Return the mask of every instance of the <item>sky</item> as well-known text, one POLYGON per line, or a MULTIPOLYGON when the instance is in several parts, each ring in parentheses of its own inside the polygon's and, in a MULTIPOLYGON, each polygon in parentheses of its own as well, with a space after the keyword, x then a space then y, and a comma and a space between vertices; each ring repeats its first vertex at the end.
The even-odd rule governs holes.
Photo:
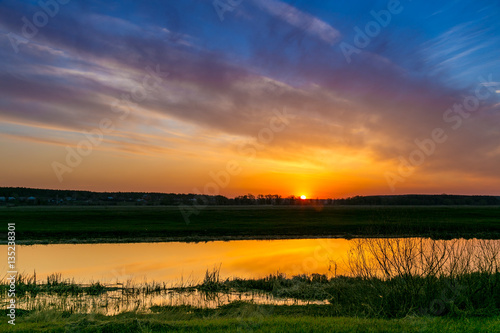
POLYGON ((24 1, 0 0, 0 186, 7 186, 104 191, 133 191, 220 194, 230 197, 247 194, 305 195, 312 198, 342 197, 381 194, 500 194, 500 4, 495 1, 325 1, 287 0, 144 1, 58 0, 24 1))

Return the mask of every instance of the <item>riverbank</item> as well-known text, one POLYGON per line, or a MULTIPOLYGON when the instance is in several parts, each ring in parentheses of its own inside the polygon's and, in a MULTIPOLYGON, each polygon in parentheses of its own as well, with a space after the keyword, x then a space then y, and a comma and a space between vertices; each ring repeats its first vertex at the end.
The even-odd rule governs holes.
POLYGON ((172 307, 158 313, 147 314, 131 312, 113 316, 106 316, 90 314, 73 314, 51 311, 46 311, 25 314, 18 317, 15 326, 9 325, 4 319, 0 324, 0 331, 19 332, 106 332, 110 333, 143 332, 286 332, 397 332, 430 332, 434 333, 477 332, 498 332, 500 328, 500 317, 482 318, 418 317, 408 317, 400 319, 375 319, 369 318, 335 317, 329 316, 323 311, 306 306, 284 306, 264 307, 238 302, 216 309, 208 310, 202 313, 194 311, 188 307, 172 307))
POLYGON ((238 318, 208 318, 188 320, 176 320, 166 319, 160 316, 150 315, 125 314, 114 317, 104 317, 87 315, 73 316, 65 318, 50 313, 48 314, 40 314, 38 319, 27 318, 27 321, 20 319, 15 327, 6 327, 6 323, 0 325, 1 330, 8 329, 12 332, 68 332, 68 328, 74 332, 107 332, 111 333, 138 332, 234 332, 239 329, 243 332, 358 332, 434 332, 438 333, 451 332, 497 332, 500 328, 500 320, 496 318, 451 319, 435 318, 413 318, 393 320, 348 318, 303 317, 297 318, 293 316, 254 317, 238 318))
MULTIPOLYGON (((25 297, 17 297, 16 326, 10 326, 6 320, 0 324, 0 331, 33 332, 221 332, 233 331, 254 332, 331 332, 497 332, 500 328, 500 279, 498 241, 424 241, 413 238, 399 239, 367 239, 354 241, 347 264, 348 270, 342 275, 337 275, 336 263, 332 263, 330 275, 318 274, 288 276, 278 273, 262 278, 244 279, 235 277, 222 280, 219 267, 207 272, 203 281, 172 286, 162 282, 143 283, 138 285, 117 283, 110 287, 98 281, 88 285, 75 284, 73 280, 64 280, 57 273, 47 277, 46 281, 38 281, 35 276, 18 276, 15 285, 16 292, 25 297), (186 294, 185 302, 173 304, 172 294, 186 294), (243 295, 255 295, 255 299, 245 301, 243 295), (284 299, 293 303, 275 303, 284 299)), ((6 279, 0 282, 0 293, 5 296, 11 286, 6 279)), ((8 310, 0 310, 5 318, 8 310)))
MULTIPOLYGON (((468 238, 500 239, 500 207, 458 206, 332 206, 226 206, 208 207, 194 213, 186 220, 186 215, 177 207, 154 206, 66 207, 13 207, 0 209, 0 220, 7 222, 16 222, 16 244, 94 243, 170 242, 174 241, 191 242, 199 242, 221 240, 264 239, 326 238, 385 237, 429 237, 437 239, 468 238)), ((6 243, 6 231, 0 234, 1 245, 6 243)))

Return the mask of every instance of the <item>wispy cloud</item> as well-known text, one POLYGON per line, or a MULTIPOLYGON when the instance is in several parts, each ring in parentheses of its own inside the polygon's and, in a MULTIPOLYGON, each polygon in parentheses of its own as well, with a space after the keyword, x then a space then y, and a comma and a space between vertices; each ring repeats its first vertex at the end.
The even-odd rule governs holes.
MULTIPOLYGON (((334 45, 357 22, 350 15, 358 14, 356 5, 341 12, 347 4, 329 4, 341 20, 335 21, 328 15, 317 17, 295 5, 276 0, 255 0, 253 10, 264 14, 257 24, 251 20, 253 12, 239 22, 221 24, 211 7, 188 1, 179 4, 177 24, 167 25, 159 7, 150 4, 117 6, 96 2, 68 4, 68 10, 52 20, 34 40, 19 46, 19 54, 14 53, 6 33, 20 30, 20 17, 33 12, 37 7, 25 7, 18 1, 5 1, 5 10, 0 13, 0 58, 0 117, 4 142, 42 143, 54 155, 52 146, 75 145, 82 137, 82 131, 96 129, 103 118, 112 118, 117 128, 96 151, 137 158, 137 165, 145 157, 156 160, 155 168, 171 167, 183 174, 177 178, 191 179, 195 171, 197 179, 204 179, 208 168, 234 158, 239 158, 238 145, 256 143, 260 129, 267 127, 274 110, 286 110, 295 117, 288 127, 260 150, 258 162, 248 166, 249 173, 265 172, 266 168, 285 174, 287 169, 309 174, 314 170, 339 180, 345 175, 370 182, 382 181, 381 189, 386 189, 384 178, 374 180, 376 172, 397 163, 397 157, 414 150, 414 139, 427 137, 433 128, 443 126, 443 112, 458 102, 479 84, 476 76, 492 74, 493 81, 482 86, 498 90, 498 27, 473 18, 457 20, 442 26, 421 24, 426 33, 409 32, 403 23, 396 20, 378 36, 355 62, 349 65, 334 45), (120 119, 111 109, 112 103, 141 85, 146 66, 157 66, 168 73, 159 90, 134 107, 126 119, 120 119), (305 31, 305 43, 284 43, 282 34, 265 33, 276 23, 305 31), (182 168, 183 161, 196 164, 192 166, 182 168), (169 38, 173 33, 180 38, 169 38)), ((420 168, 431 185, 445 172, 498 182, 498 133, 490 129, 500 127, 496 108, 500 100, 495 94, 464 124, 462 132, 449 132, 449 141, 420 168)), ((366 12, 368 16, 372 5, 365 2, 366 12)))
POLYGON ((341 36, 340 32, 324 21, 310 14, 300 10, 293 6, 282 1, 276 0, 253 0, 259 7, 281 20, 298 29, 305 31, 331 45, 335 44, 339 40, 341 36))

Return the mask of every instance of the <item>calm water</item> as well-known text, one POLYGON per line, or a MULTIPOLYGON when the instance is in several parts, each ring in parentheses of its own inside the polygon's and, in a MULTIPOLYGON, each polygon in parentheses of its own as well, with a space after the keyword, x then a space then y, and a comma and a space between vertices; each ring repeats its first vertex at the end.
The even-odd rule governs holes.
MULTIPOLYGON (((472 270, 499 260, 500 240, 469 240, 433 241, 429 239, 412 238, 408 239, 372 239, 364 240, 324 239, 239 241, 196 243, 157 243, 52 245, 16 246, 17 272, 29 275, 36 271, 37 281, 42 282, 51 274, 60 273, 63 280, 69 279, 84 284, 98 281, 110 285, 120 282, 139 286, 146 282, 164 282, 169 288, 196 284, 202 281, 207 270, 220 267, 220 278, 258 278, 279 272, 288 276, 317 273, 331 276, 344 274, 349 252, 360 242, 366 242, 378 252, 408 244, 423 244, 424 248, 438 255, 427 260, 439 258, 440 249, 444 249, 454 259, 466 258, 473 259, 472 270)), ((197 291, 179 292, 172 290, 164 290, 158 293, 129 295, 116 290, 97 296, 83 294, 75 296, 46 294, 30 295, 18 295, 19 306, 26 309, 53 308, 79 312, 99 312, 105 314, 114 314, 125 311, 137 310, 146 311, 153 305, 176 305, 185 304, 204 307, 215 307, 236 300, 245 300, 257 303, 290 304, 303 304, 304 302, 293 299, 277 298, 265 293, 213 293, 209 295, 197 291)), ((416 251, 416 265, 423 260, 416 251)), ((7 253, 7 245, 1 245, 0 251, 7 253)), ((4 272, 8 270, 4 259, 1 266, 4 272)), ((323 300, 312 302, 320 304, 329 302, 323 300)))
MULTIPOLYGON (((36 271, 37 281, 44 281, 48 275, 61 272, 62 278, 85 284, 96 281, 108 284, 119 282, 127 282, 139 285, 144 282, 161 281, 173 287, 201 282, 207 271, 220 266, 220 275, 223 279, 231 277, 248 278, 257 278, 278 272, 290 275, 314 273, 328 273, 330 260, 343 260, 352 242, 344 239, 306 239, 298 240, 240 241, 196 243, 179 243, 87 244, 68 245, 64 244, 26 246, 16 245, 17 269, 19 273, 31 275, 36 271)), ((292 299, 274 297, 263 293, 220 293, 208 296, 197 291, 185 293, 169 291, 153 294, 124 295, 120 292, 108 292, 98 296, 83 295, 73 296, 59 296, 41 293, 34 297, 27 294, 18 298, 18 306, 25 309, 48 308, 80 312, 97 312, 109 315, 132 310, 146 311, 153 305, 177 305, 186 304, 201 307, 215 307, 236 300, 244 300, 262 304, 303 304, 308 303, 325 304, 327 300, 305 302, 292 299)), ((6 253, 7 246, 1 245, 0 250, 6 253)), ((2 270, 7 272, 7 266, 2 262, 2 270)))
MULTIPOLYGON (((249 292, 239 293, 235 292, 223 293, 212 293, 208 295, 204 293, 196 291, 190 292, 184 292, 164 291, 156 293, 146 294, 141 293, 130 295, 125 295, 120 291, 110 292, 106 292, 98 296, 93 296, 85 294, 76 295, 60 295, 43 293, 39 293, 34 297, 28 294, 17 298, 18 308, 29 310, 40 309, 55 309, 59 311, 64 311, 80 313, 98 313, 106 315, 114 315, 119 313, 132 311, 149 312, 152 306, 167 306, 188 305, 196 307, 213 308, 228 304, 234 301, 246 301, 258 304, 291 305, 320 304, 329 304, 328 300, 318 301, 311 300, 305 301, 288 298, 277 297, 261 292, 249 292)), ((1 308, 5 308, 7 304, 1 304, 1 308)))
MULTIPOLYGON (((175 283, 202 280, 207 269, 211 270, 215 266, 221 266, 221 278, 235 277, 246 278, 259 278, 278 271, 290 275, 313 273, 327 273, 330 260, 343 260, 352 241, 341 239, 303 239, 301 240, 265 240, 219 241, 203 243, 182 243, 178 242, 164 243, 100 244, 79 244, 73 245, 63 244, 26 246, 16 245, 17 269, 20 273, 32 274, 36 270, 37 280, 44 280, 46 276, 55 273, 61 273, 63 278, 75 279, 76 283, 88 283, 94 281, 100 281, 106 283, 123 282, 131 279, 137 282, 148 281, 158 281, 175 283)), ((3 271, 7 271, 6 260, 0 264, 3 271)), ((0 251, 6 254, 7 246, 1 245, 0 251)))
MULTIPOLYGON (((202 243, 183 243, 179 242, 161 243, 94 244, 80 244, 72 245, 64 244, 24 246, 16 245, 17 272, 31 275, 36 272, 38 282, 45 280, 47 275, 60 272, 63 279, 73 279, 77 283, 87 283, 98 281, 105 283, 111 283, 132 281, 136 283, 157 281, 175 285, 198 282, 203 279, 206 271, 220 266, 220 275, 222 279, 234 277, 245 278, 259 278, 278 272, 290 275, 318 273, 332 275, 345 273, 343 264, 356 240, 336 239, 320 239, 264 240, 219 241, 202 243), (334 261, 338 265, 332 267, 334 261)), ((475 244, 495 244, 498 252, 500 240, 480 241, 476 240, 444 241, 433 242, 429 239, 413 238, 428 244, 449 244, 456 247, 456 255, 460 255, 468 245, 474 245, 467 250, 476 249, 475 244)), ((4 272, 7 271, 7 262, 3 259, 0 266, 4 272)), ((0 253, 7 253, 7 245, 0 245, 0 253)), ((383 239, 370 239, 370 241, 383 241, 383 239)))

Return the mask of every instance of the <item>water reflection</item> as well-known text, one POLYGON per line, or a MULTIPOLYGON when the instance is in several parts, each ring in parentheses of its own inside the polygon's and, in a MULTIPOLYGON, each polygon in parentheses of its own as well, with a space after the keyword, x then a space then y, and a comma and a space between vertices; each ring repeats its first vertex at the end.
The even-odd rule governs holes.
MULTIPOLYGON (((58 272, 65 278, 74 278, 77 283, 88 283, 95 281, 110 283, 132 279, 137 282, 148 281, 164 281, 175 285, 182 282, 194 282, 202 280, 206 270, 222 263, 221 278, 237 277, 244 278, 259 278, 278 271, 290 275, 305 274, 313 272, 327 274, 330 260, 342 261, 347 254, 351 241, 343 239, 302 239, 298 240, 249 240, 225 242, 221 241, 202 243, 182 243, 178 242, 166 243, 100 244, 65 244, 22 246, 17 246, 17 257, 18 271, 31 274, 35 271, 39 280, 45 279, 48 275, 58 272)), ((7 251, 6 246, 0 246, 0 251, 7 251)))
POLYGON ((125 312, 136 311, 148 313, 152 306, 168 306, 187 305, 202 308, 216 308, 222 305, 228 304, 234 301, 245 301, 257 304, 292 305, 319 304, 328 304, 328 300, 320 301, 312 300, 306 301, 289 298, 274 297, 271 295, 261 292, 252 292, 238 293, 234 292, 226 293, 221 292, 208 294, 202 292, 196 291, 185 292, 165 291, 149 294, 140 293, 134 294, 127 294, 120 291, 110 291, 97 296, 84 294, 76 295, 59 295, 40 293, 35 296, 26 295, 17 299, 18 308, 29 310, 41 309, 46 310, 53 309, 59 311, 66 311, 72 313, 97 313, 105 315, 113 315, 125 312))
MULTIPOLYGON (((54 308, 61 311, 112 314, 128 311, 149 311, 150 306, 183 305, 214 308, 237 300, 250 301, 260 304, 324 304, 329 302, 319 297, 314 301, 303 301, 292 298, 277 297, 291 294, 256 292, 236 292, 232 289, 205 293, 201 289, 183 288, 201 283, 207 270, 220 269, 220 281, 234 277, 241 279, 255 279, 279 272, 285 276, 320 274, 326 274, 317 278, 322 281, 335 276, 348 275, 369 279, 375 277, 391 278, 417 275, 425 277, 458 276, 476 271, 494 273, 500 270, 500 240, 434 240, 422 238, 373 238, 352 240, 338 239, 320 239, 212 242, 204 243, 158 243, 51 245, 17 246, 17 267, 19 272, 29 273, 36 271, 36 286, 50 275, 59 272, 64 280, 70 279, 84 285, 96 280, 109 286, 121 282, 119 290, 108 290, 96 296, 84 292, 55 294, 45 292, 17 294, 19 307, 30 310, 54 308)), ((0 250, 6 250, 6 246, 1 246, 0 250)))

